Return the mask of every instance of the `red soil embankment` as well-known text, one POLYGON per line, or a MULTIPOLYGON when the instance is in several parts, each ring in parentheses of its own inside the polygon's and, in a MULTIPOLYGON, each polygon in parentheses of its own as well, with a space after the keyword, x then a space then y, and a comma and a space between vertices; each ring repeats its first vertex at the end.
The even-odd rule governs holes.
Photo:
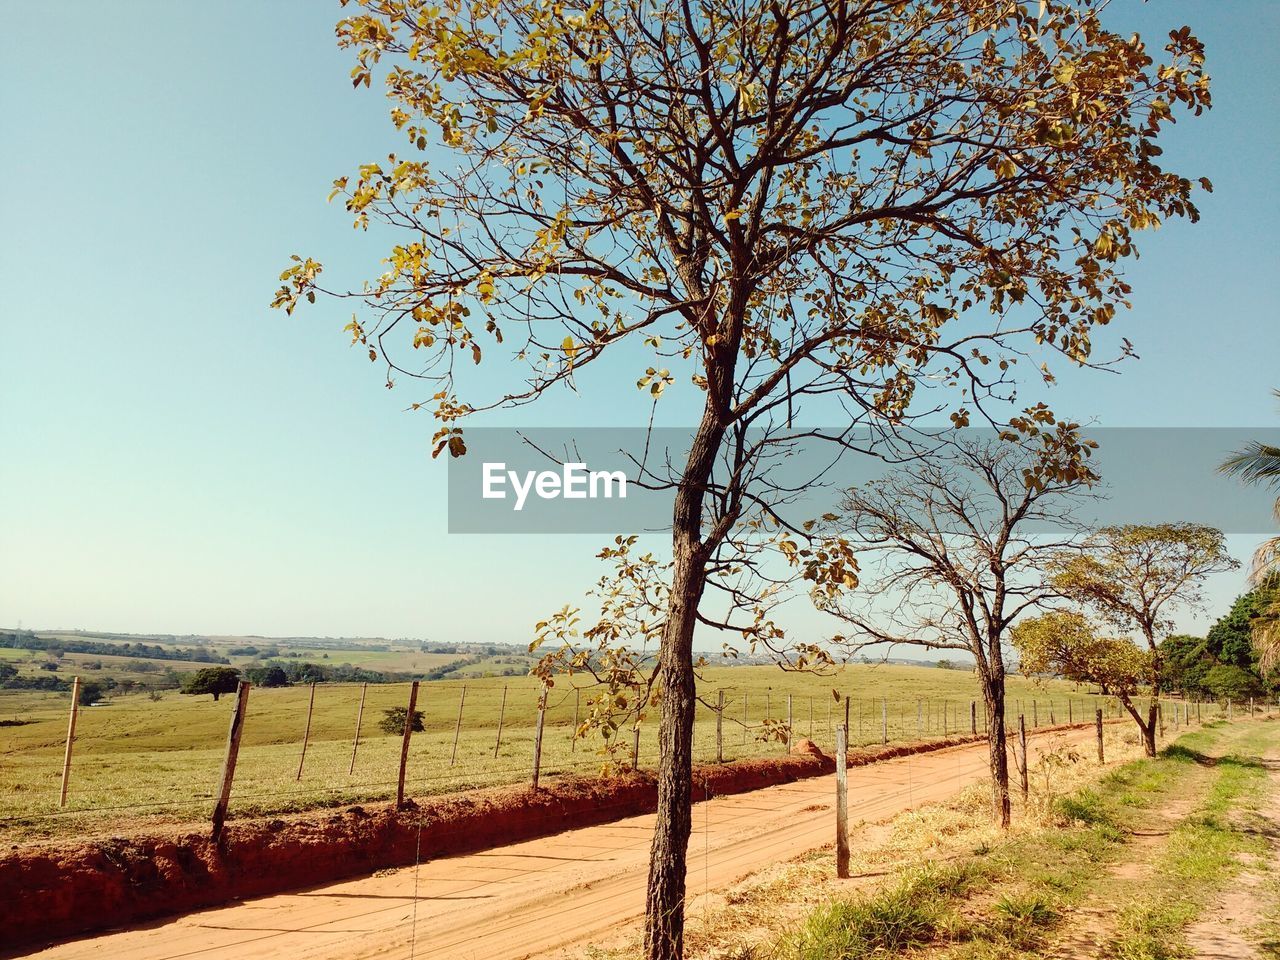
MULTIPOLYGON (((642 772, 600 779, 567 778, 537 792, 516 788, 496 789, 434 799, 398 811, 389 805, 271 820, 246 820, 229 824, 217 845, 203 832, 173 832, 86 842, 66 848, 20 847, 0 859, 0 928, 5 952, 89 932, 243 899, 314 886, 390 867, 412 864, 419 853, 423 860, 481 850, 653 811, 658 796, 654 777, 642 772)), ((803 743, 794 755, 694 768, 694 796, 736 794, 834 771, 834 761, 803 743)), ((972 742, 984 737, 963 736, 938 741, 850 751, 850 766, 972 742)))

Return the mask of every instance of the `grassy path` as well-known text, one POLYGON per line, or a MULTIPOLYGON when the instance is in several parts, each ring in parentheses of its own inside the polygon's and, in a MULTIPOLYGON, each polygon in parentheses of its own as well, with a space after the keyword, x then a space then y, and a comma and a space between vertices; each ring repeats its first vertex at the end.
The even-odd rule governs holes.
MULTIPOLYGON (((1248 865, 1259 875, 1274 878, 1275 824, 1265 813, 1276 785, 1263 758, 1280 746, 1280 722, 1210 726, 1180 738, 1155 760, 1137 760, 1110 772, 1096 783, 1052 802, 1055 824, 942 868, 928 867, 905 871, 894 884, 870 896, 834 903, 810 916, 805 928, 778 943, 773 954, 795 960, 830 960, 902 954, 949 960, 1044 957, 1076 960, 1170 960, 1193 957, 1246 960, 1264 956, 1242 928, 1258 915, 1242 905, 1236 879, 1248 865), (1228 911, 1238 923, 1224 928, 1228 911)), ((1250 884, 1251 895, 1265 885, 1260 881, 1250 884)))
MULTIPOLYGON (((690 930, 690 956, 695 960, 846 960, 901 957, 917 960, 1170 960, 1193 957, 1214 960, 1280 959, 1280 769, 1280 718, 1207 725, 1176 739, 1155 759, 1140 758, 1128 730, 1110 730, 1106 770, 1068 744, 1046 751, 1032 772, 1032 792, 1007 835, 987 825, 986 790, 979 785, 953 802, 929 806, 854 832, 861 876, 838 882, 829 850, 761 871, 741 880, 698 915, 690 930)), ((626 953, 605 949, 593 955, 613 959, 626 953)))

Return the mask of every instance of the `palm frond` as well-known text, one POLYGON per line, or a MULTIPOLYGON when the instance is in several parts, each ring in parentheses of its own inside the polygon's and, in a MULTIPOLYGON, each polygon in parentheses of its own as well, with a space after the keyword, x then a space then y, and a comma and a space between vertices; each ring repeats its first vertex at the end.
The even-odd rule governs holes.
POLYGON ((1254 441, 1248 444, 1241 450, 1231 456, 1220 465, 1219 472, 1236 477, 1248 484, 1258 484, 1266 486, 1280 487, 1280 447, 1254 441))
POLYGON ((1252 644, 1259 658, 1259 669, 1263 676, 1271 676, 1280 666, 1280 599, 1272 603, 1270 608, 1257 617, 1252 626, 1252 644))
POLYGON ((1256 549, 1252 558, 1249 575, 1250 582, 1255 586, 1261 586, 1265 580, 1275 574, 1280 573, 1280 536, 1265 541, 1256 549))

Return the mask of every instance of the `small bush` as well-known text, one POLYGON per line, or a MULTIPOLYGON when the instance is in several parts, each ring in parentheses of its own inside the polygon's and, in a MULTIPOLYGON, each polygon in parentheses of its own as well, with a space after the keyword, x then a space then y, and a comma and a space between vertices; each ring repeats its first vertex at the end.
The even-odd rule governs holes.
POLYGON ((1046 897, 1037 893, 1030 893, 1019 895, 1005 895, 995 903, 994 908, 1006 924, 1016 928, 1039 927, 1047 926, 1058 918, 1058 914, 1046 897))
POLYGON ((904 877, 891 887, 872 895, 852 900, 835 901, 811 914, 803 926, 782 947, 782 954, 795 960, 854 960, 887 954, 891 955, 930 943, 943 933, 947 922, 942 905, 946 899, 962 892, 974 877, 974 871, 967 865, 948 868, 929 867, 904 877))
POLYGON ((1063 819, 1088 825, 1109 824, 1111 819, 1107 813, 1100 796, 1091 790, 1083 790, 1071 796, 1060 797, 1055 801, 1054 810, 1063 819))
MULTIPOLYGON (((390 735, 403 735, 407 710, 404 706, 383 710, 383 718, 379 721, 378 726, 381 731, 390 735)), ((421 732, 425 730, 423 711, 415 710, 413 715, 412 732, 421 732)))

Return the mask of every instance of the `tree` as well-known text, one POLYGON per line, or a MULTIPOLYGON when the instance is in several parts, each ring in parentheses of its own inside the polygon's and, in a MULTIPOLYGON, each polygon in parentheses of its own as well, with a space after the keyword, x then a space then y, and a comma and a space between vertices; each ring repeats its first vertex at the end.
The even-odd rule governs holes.
POLYGON ((1053 583, 1064 595, 1092 609, 1118 629, 1138 631, 1148 650, 1146 682, 1151 693, 1145 719, 1131 701, 1124 703, 1141 730, 1146 754, 1154 757, 1158 718, 1158 701, 1162 689, 1163 661, 1158 638, 1172 628, 1171 612, 1201 606, 1203 581, 1212 574, 1236 569, 1239 565, 1227 552, 1222 531, 1188 522, 1150 526, 1128 525, 1103 528, 1087 540, 1084 552, 1058 557, 1053 583))
MULTIPOLYGON (((407 707, 394 707, 383 711, 383 716, 378 725, 380 730, 389 735, 403 735, 407 713, 407 707)), ((415 710, 413 715, 412 732, 423 732, 425 728, 423 711, 415 710)))
POLYGON ((1204 686, 1214 697, 1221 701, 1231 700, 1238 701, 1260 695, 1265 691, 1258 678, 1250 672, 1232 664, 1218 664, 1207 670, 1204 679, 1204 686))
POLYGON ((194 695, 211 694, 216 702, 221 694, 236 692, 240 678, 239 670, 227 667, 212 667, 201 669, 193 673, 185 675, 181 682, 180 693, 194 695))
POLYGON ((1059 675, 1076 683, 1097 683, 1103 694, 1116 697, 1142 729, 1143 722, 1134 703, 1151 671, 1152 655, 1127 638, 1101 637, 1086 617, 1077 611, 1054 610, 1020 622, 1012 629, 1012 642, 1019 655, 1019 669, 1026 676, 1059 675))
POLYGON ((265 664, 260 666, 247 668, 245 672, 248 679, 257 686, 269 688, 288 686, 290 681, 284 669, 279 664, 265 664))
POLYGON ((91 705, 102 697, 103 691, 103 686, 97 682, 91 681, 87 681, 80 684, 78 701, 80 705, 85 706, 91 705))
MULTIPOLYGON (((1221 472, 1240 478, 1246 483, 1260 485, 1280 490, 1280 447, 1254 441, 1227 459, 1220 467, 1221 472)), ((1265 616, 1253 621, 1252 642, 1259 654, 1260 668, 1264 674, 1273 673, 1280 664, 1280 592, 1277 592, 1268 606, 1265 616)), ((1280 575, 1280 537, 1273 537, 1263 542, 1255 552, 1250 573, 1251 583, 1260 587, 1270 578, 1280 575)), ((1280 496, 1274 506, 1275 519, 1280 522, 1280 496)), ((1275 391, 1276 396, 1280 398, 1280 391, 1275 391)))
POLYGON ((1203 682, 1205 674, 1218 662, 1211 652, 1205 639, 1187 635, 1175 635, 1164 639, 1160 645, 1162 657, 1162 688, 1178 692, 1185 696, 1207 692, 1203 682))
POLYGON ((1218 662, 1236 666, 1249 671, 1260 670, 1264 650, 1255 645, 1254 638, 1270 624, 1280 611, 1280 571, 1259 582, 1257 586, 1236 598, 1229 611, 1212 626, 1206 636, 1207 649, 1218 662))
POLYGON ((847 494, 833 526, 858 554, 863 576, 856 590, 814 590, 815 605, 852 627, 851 634, 834 636, 831 641, 859 654, 869 645, 888 644, 963 651, 974 656, 986 710, 995 820, 1006 829, 1010 821, 1009 775, 1005 729, 1005 648, 1013 621, 1057 596, 1046 580, 1050 563, 1071 540, 1045 535, 1044 526, 1066 522, 1073 498, 1096 480, 1086 461, 1095 445, 1079 438, 1077 425, 1055 422, 1050 430, 1029 422, 1022 425, 1027 435, 1014 432, 1004 438, 954 440, 942 453, 847 494))
MULTIPOLYGON (((640 388, 656 400, 670 384, 691 382, 702 395, 699 425, 669 474, 651 481, 672 493, 671 554, 662 569, 670 587, 656 628, 659 729, 659 798, 647 896, 646 957, 665 960, 682 955, 685 858, 690 828, 695 623, 756 643, 785 639, 769 614, 776 586, 753 576, 761 538, 804 533, 781 509, 790 498, 759 469, 763 457, 800 438, 848 445, 858 423, 893 432, 914 416, 948 408, 957 424, 1012 392, 1014 366, 1034 342, 1074 363, 1093 363, 1092 330, 1110 321, 1130 291, 1120 273, 1138 231, 1173 217, 1197 218, 1192 181, 1160 166, 1157 141, 1176 108, 1199 113, 1210 103, 1202 46, 1185 27, 1171 33, 1158 62, 1141 39, 1108 32, 1087 0, 1045 0, 1035 12, 1003 0, 863 0, 835 5, 708 3, 651 8, 634 0, 602 0, 578 11, 527 0, 359 0, 360 10, 338 24, 338 44, 355 51, 354 85, 369 86, 379 70, 410 149, 333 183, 359 228, 377 224, 399 232, 380 276, 354 290, 322 286, 320 262, 296 255, 272 304, 288 311, 323 294, 352 300, 360 310, 346 329, 387 375, 429 382, 435 454, 464 455, 463 419, 483 410, 532 402, 553 388, 576 388, 600 358, 630 343, 640 388), (513 334, 522 377, 471 385, 466 370, 513 334), (841 420, 834 434, 794 426, 805 400, 841 420), (932 384, 955 391, 959 400, 939 399, 916 411, 916 393, 932 384), (448 161, 432 167, 425 152, 443 147, 448 161), (730 612, 712 610, 708 592, 730 612)), ((790 551, 809 576, 822 562, 790 551)))

